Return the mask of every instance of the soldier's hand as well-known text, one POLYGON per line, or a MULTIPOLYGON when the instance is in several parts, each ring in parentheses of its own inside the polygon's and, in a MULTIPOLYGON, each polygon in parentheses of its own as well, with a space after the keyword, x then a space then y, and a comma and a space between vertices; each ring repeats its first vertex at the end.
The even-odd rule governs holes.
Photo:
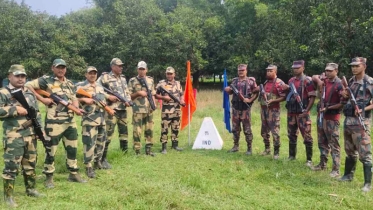
POLYGON ((77 115, 82 116, 84 116, 82 115, 86 112, 82 109, 78 109, 78 111, 76 113, 77 115))
POLYGON ((302 112, 304 113, 299 114, 299 117, 305 117, 309 114, 308 113, 307 111, 302 112))
POLYGON ((117 102, 118 100, 119 99, 115 96, 111 95, 109 95, 108 100, 112 102, 117 102))
POLYGON ((243 102, 247 103, 251 103, 253 101, 248 98, 244 98, 243 102))
POLYGON ((254 93, 258 93, 260 91, 260 87, 258 86, 254 88, 252 92, 254 93))
POLYGON ((126 107, 130 107, 130 104, 127 102, 124 103, 126 107))
POLYGON ((167 95, 166 95, 164 96, 163 97, 163 101, 168 102, 172 99, 167 95))
POLYGON ((18 115, 20 116, 24 116, 28 114, 27 110, 24 108, 20 106, 16 106, 16 110, 18 115))
POLYGON ((145 91, 138 91, 138 95, 142 97, 146 97, 147 96, 147 92, 145 91))
POLYGON ((281 88, 283 91, 287 91, 289 89, 289 85, 285 84, 283 84, 282 83, 281 88))
POLYGON ((224 88, 224 91, 228 93, 230 93, 232 91, 230 87, 228 86, 224 88))
POLYGON ((267 105, 270 106, 274 101, 275 100, 271 99, 267 101, 267 105))
POLYGON ((355 110, 355 116, 359 116, 362 112, 362 109, 357 109, 359 110, 355 110))
POLYGON ((346 99, 350 98, 349 91, 346 89, 344 89, 341 93, 342 97, 346 98, 346 99))
POLYGON ((91 98, 84 98, 84 103, 88 105, 92 105, 94 102, 95 101, 91 98))
POLYGON ((48 98, 44 98, 40 101, 45 105, 48 106, 53 104, 56 105, 53 100, 54 99, 48 98))
POLYGON ((322 112, 325 112, 326 110, 326 108, 323 108, 318 111, 322 112))

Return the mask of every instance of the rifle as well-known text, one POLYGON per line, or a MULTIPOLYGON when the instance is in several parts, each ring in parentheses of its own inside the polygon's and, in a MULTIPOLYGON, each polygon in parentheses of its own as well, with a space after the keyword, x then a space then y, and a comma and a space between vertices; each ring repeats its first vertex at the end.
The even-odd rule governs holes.
MULTIPOLYGON (((18 90, 11 91, 11 93, 12 97, 20 103, 22 107, 26 109, 27 111, 26 119, 29 121, 31 120, 31 123, 34 129, 34 131, 35 133, 42 142, 45 148, 48 147, 50 142, 45 139, 41 124, 38 122, 37 117, 37 112, 35 108, 29 105, 25 97, 22 92, 22 89, 16 89, 18 90)), ((23 127, 28 127, 24 125, 23 125, 23 127)))
POLYGON ((158 86, 160 87, 158 88, 160 92, 168 94, 171 99, 175 102, 179 104, 184 107, 185 107, 185 106, 184 102, 182 105, 181 103, 179 99, 178 99, 172 94, 161 85, 162 86, 158 86))
MULTIPOLYGON (((355 97, 350 87, 349 87, 345 76, 343 76, 342 79, 342 84, 348 91, 350 95, 350 101, 356 112, 357 112, 360 125, 362 126, 365 132, 367 132, 367 128, 364 123, 364 120, 361 114, 361 113, 358 112, 359 108, 357 104, 356 98, 355 97)), ((364 111, 363 109, 362 111, 364 111)))
POLYGON ((146 78, 142 78, 136 77, 142 86, 146 88, 147 96, 147 98, 150 104, 151 109, 154 111, 156 109, 155 102, 154 103, 153 97, 146 81, 146 78))
POLYGON ((52 94, 40 89, 35 90, 37 93, 45 97, 51 98, 55 104, 60 104, 75 112, 76 114, 83 113, 83 115, 89 119, 97 124, 100 124, 93 119, 89 117, 85 111, 79 111, 81 110, 69 102, 63 99, 54 93, 52 93, 52 94))
MULTIPOLYGON (((323 88, 322 96, 320 102, 320 110, 323 110, 325 106, 324 102, 325 98, 326 90, 326 86, 324 83, 323 88)), ((322 128, 324 113, 324 111, 320 111, 318 124, 320 128, 321 126, 322 128)))
POLYGON ((260 84, 259 88, 261 97, 265 100, 267 108, 268 110, 268 101, 267 97, 263 84, 260 84))
MULTIPOLYGON (((232 83, 230 86, 234 94, 238 96, 241 101, 244 101, 245 98, 232 83)), ((251 103, 250 105, 244 102, 248 108, 251 108, 251 103)))
POLYGON ((290 100, 291 95, 295 95, 294 96, 296 100, 300 106, 302 110, 302 112, 303 112, 307 111, 305 110, 301 99, 299 94, 296 89, 293 83, 291 83, 289 84, 290 90, 291 90, 287 99, 287 102, 289 98, 290 100))
POLYGON ((119 95, 119 94, 112 91, 107 88, 103 87, 104 91, 105 91, 110 94, 113 95, 119 99, 117 100, 119 100, 123 103, 127 103, 131 106, 132 106, 134 105, 132 101, 131 100, 127 100, 127 99, 119 95))

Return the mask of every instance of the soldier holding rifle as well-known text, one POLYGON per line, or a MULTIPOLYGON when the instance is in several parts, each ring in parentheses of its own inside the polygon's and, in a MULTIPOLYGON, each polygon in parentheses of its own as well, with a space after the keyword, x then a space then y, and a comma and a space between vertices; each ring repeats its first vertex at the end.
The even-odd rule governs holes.
POLYGON ((331 153, 333 163, 332 165, 332 169, 330 176, 334 178, 339 176, 340 160, 339 128, 340 122, 339 122, 341 114, 340 113, 344 104, 346 103, 346 99, 342 96, 343 92, 343 87, 341 81, 337 76, 338 72, 338 64, 334 63, 328 63, 325 68, 325 74, 315 75, 312 78, 314 82, 318 85, 321 97, 318 106, 317 128, 318 138, 318 145, 320 152, 320 163, 311 169, 315 171, 326 170, 329 153, 331 153))
POLYGON ((157 84, 156 89, 156 93, 155 98, 163 100, 162 106, 161 125, 162 129, 161 132, 161 136, 160 140, 162 144, 162 148, 161 153, 166 155, 167 151, 168 131, 169 127, 171 127, 171 136, 172 146, 171 148, 177 151, 182 151, 182 149, 178 147, 178 136, 180 124, 180 119, 181 113, 180 106, 184 106, 183 92, 182 87, 179 81, 175 81, 175 71, 173 67, 168 67, 166 70, 166 80, 162 80, 157 84))
POLYGON ((366 67, 366 58, 360 57, 352 58, 352 62, 350 64, 353 76, 347 83, 345 77, 343 84, 346 89, 343 96, 350 99, 344 107, 343 111, 346 117, 344 123, 344 137, 345 151, 347 156, 345 162, 345 169, 343 177, 339 180, 344 181, 352 181, 355 173, 357 158, 359 155, 359 160, 363 163, 364 179, 364 185, 362 189, 363 192, 371 191, 372 167, 371 140, 370 134, 371 132, 371 120, 372 122, 371 111, 373 108, 372 100, 373 96, 373 78, 369 76, 365 73, 366 67))
POLYGON ((253 94, 253 91, 257 86, 256 82, 254 77, 247 77, 247 64, 239 64, 238 67, 238 77, 233 79, 231 85, 223 89, 229 94, 233 94, 232 103, 232 122, 233 126, 232 130, 233 134, 234 145, 232 149, 227 152, 235 152, 239 151, 239 143, 241 128, 241 124, 242 122, 243 132, 244 132, 247 145, 247 150, 245 154, 250 156, 252 153, 252 144, 253 136, 251 126, 251 105, 256 98, 257 98, 258 94, 253 94))
POLYGON ((4 164, 4 169, 2 174, 4 187, 4 197, 6 204, 10 207, 18 207, 13 197, 15 179, 21 165, 27 195, 29 196, 38 197, 42 195, 35 188, 36 181, 35 168, 37 160, 37 138, 42 139, 43 137, 36 136, 36 129, 31 121, 36 120, 39 125, 41 124, 41 118, 35 95, 29 90, 23 87, 26 81, 26 73, 24 67, 21 65, 12 65, 8 72, 9 85, 1 89, 0 90, 0 117, 3 122, 4 164), (14 97, 17 93, 18 97, 14 97))
POLYGON ((78 140, 77 126, 74 117, 74 113, 81 116, 84 111, 79 109, 79 103, 75 95, 75 87, 73 83, 65 77, 66 71, 66 62, 62 59, 55 59, 53 62, 52 69, 54 76, 46 76, 46 75, 26 83, 26 87, 36 94, 37 99, 48 107, 46 117, 45 126, 46 140, 50 141, 49 145, 46 149, 46 155, 43 172, 46 176, 45 186, 48 188, 54 188, 53 178, 53 174, 55 170, 54 160, 58 145, 61 139, 63 139, 65 151, 66 151, 66 165, 70 173, 68 177, 68 181, 83 183, 87 181, 83 180, 78 173, 79 169, 77 163, 77 138, 78 140), (54 97, 52 98, 45 98, 36 91, 40 89, 54 97), (60 103, 53 99, 58 99, 60 103))
POLYGON ((151 149, 153 145, 153 129, 154 125, 153 118, 153 112, 155 109, 154 96, 156 93, 154 89, 154 81, 152 77, 145 76, 148 70, 147 65, 144 61, 140 61, 137 66, 138 76, 131 78, 128 83, 128 88, 131 95, 134 105, 132 108, 133 112, 133 129, 134 149, 137 155, 140 154, 141 144, 141 135, 143 127, 145 127, 144 134, 146 140, 145 151, 146 155, 155 156, 151 149))

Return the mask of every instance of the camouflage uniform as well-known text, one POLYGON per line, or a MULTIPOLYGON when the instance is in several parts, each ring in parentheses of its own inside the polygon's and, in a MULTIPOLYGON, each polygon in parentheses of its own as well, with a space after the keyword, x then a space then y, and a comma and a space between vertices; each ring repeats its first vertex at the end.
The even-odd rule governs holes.
MULTIPOLYGON (((173 148, 178 146, 178 136, 180 124, 180 118, 181 114, 180 105, 172 100, 168 102, 163 101, 162 108, 161 121, 162 119, 161 128, 161 136, 160 140, 162 144, 167 143, 168 139, 168 128, 171 127, 171 133, 172 131, 171 137, 173 148)), ((157 94, 162 94, 159 88, 161 86, 180 100, 183 96, 183 91, 179 81, 172 81, 162 80, 156 85, 157 94)))
MULTIPOLYGON (((47 175, 52 175, 55 170, 55 166, 54 161, 59 142, 63 137, 63 143, 66 153, 66 165, 71 174, 77 174, 79 169, 77 163, 77 137, 78 139, 77 126, 74 117, 74 112, 66 107, 60 104, 58 105, 50 105, 47 109, 45 125, 46 140, 50 141, 49 145, 46 149, 46 155, 43 173, 47 175)), ((47 76, 43 76, 39 78, 26 83, 26 86, 29 86, 35 89, 41 89, 57 95, 70 103, 76 100, 75 94, 76 90, 74 84, 69 80, 65 78, 62 83, 57 77, 47 76)))
MULTIPOLYGON (((12 199, 12 197, 14 186, 14 181, 18 173, 20 165, 22 169, 26 188, 26 193, 31 196, 39 196, 35 188, 36 181, 35 168, 37 161, 37 141, 33 127, 29 120, 25 116, 21 116, 17 114, 16 106, 23 106, 12 97, 10 92, 15 88, 10 84, 5 88, 0 88, 0 117, 3 122, 3 136, 4 156, 3 154, 4 162, 4 168, 2 176, 4 180, 4 193, 5 199, 12 199)), ((25 88, 24 87, 23 93, 29 105, 37 110, 37 119, 41 125, 41 118, 36 98, 32 92, 25 88)))
MULTIPOLYGON (((270 132, 272 132, 273 137, 274 151, 274 155, 279 155, 280 141, 280 103, 273 103, 267 107, 266 100, 265 102, 264 97, 260 96, 259 101, 261 105, 261 122, 262 120, 261 129, 261 136, 263 137, 263 141, 265 145, 265 149, 270 152, 270 132)), ((275 99, 281 97, 285 97, 286 93, 283 91, 281 86, 285 84, 280 78, 276 78, 273 80, 266 80, 264 84, 264 89, 266 93, 267 100, 275 99)))
MULTIPOLYGON (((345 171, 342 181, 348 180, 349 181, 353 179, 354 172, 356 167, 357 158, 359 155, 359 160, 363 163, 364 169, 364 175, 365 181, 370 187, 371 177, 372 160, 371 147, 371 139, 370 135, 371 131, 371 123, 372 119, 371 115, 371 111, 362 112, 363 121, 367 129, 366 133, 360 124, 359 119, 354 113, 354 109, 351 104, 350 99, 345 106, 343 111, 346 117, 344 123, 344 137, 345 151, 347 155, 345 165, 345 171)), ((363 110, 366 106, 370 105, 373 97, 373 78, 365 74, 364 79, 357 82, 354 76, 349 80, 349 85, 354 95, 359 106, 359 108, 363 110)))
MULTIPOLYGON (((334 109, 330 109, 325 111, 323 117, 322 124, 320 124, 320 101, 318 105, 317 104, 318 110, 317 123, 318 145, 320 152, 320 161, 319 165, 315 167, 322 170, 326 168, 327 163, 329 154, 331 152, 333 162, 332 171, 336 171, 339 175, 340 161, 340 149, 339 140, 340 110, 334 109)), ((328 107, 337 104, 345 104, 347 100, 342 97, 343 87, 341 83, 340 79, 336 78, 332 81, 326 78, 324 81, 325 88, 324 107, 328 107)), ((322 88, 320 91, 320 96, 321 94, 322 88)))
MULTIPOLYGON (((102 159, 106 159, 108 148, 111 141, 114 133, 115 127, 117 125, 119 134, 120 146, 123 151, 126 151, 128 147, 128 132, 127 117, 127 113, 125 104, 119 101, 115 103, 108 101, 108 106, 116 111, 117 117, 112 116, 105 112, 106 129, 107 133, 107 139, 105 143, 105 148, 102 159)), ((126 79, 124 75, 120 75, 118 78, 112 71, 108 73, 104 73, 97 81, 97 83, 129 100, 131 100, 128 90, 126 79)))
MULTIPOLYGON (((106 132, 105 128, 104 111, 100 106, 95 103, 90 105, 86 104, 82 105, 84 110, 86 111, 87 115, 82 117, 82 136, 84 159, 84 163, 87 168, 92 168, 92 162, 100 162, 101 160, 105 145, 106 132), (96 121, 92 122, 91 118, 96 121), (87 119, 90 117, 91 119, 87 119)), ((84 90, 94 96, 99 100, 105 102, 106 93, 105 93, 103 88, 96 82, 95 85, 90 84, 87 80, 76 84, 76 89, 82 88, 84 90)))
MULTIPOLYGON (((241 101, 237 95, 233 94, 232 101, 232 130, 234 143, 234 147, 239 148, 239 143, 241 128, 241 124, 242 122, 243 131, 245 135, 245 139, 247 143, 247 154, 251 154, 252 148, 252 144, 253 136, 251 128, 251 104, 249 104, 250 108, 242 101, 241 101)), ((246 77, 241 82, 237 76, 236 78, 232 79, 232 83, 237 89, 245 98, 251 98, 252 92, 257 86, 256 82, 254 77, 246 77)))
MULTIPOLYGON (((304 139, 304 143, 306 147, 306 155, 307 161, 312 161, 312 153, 313 139, 311 135, 311 121, 309 113, 305 116, 301 117, 300 114, 302 114, 302 110, 299 104, 296 100, 294 96, 288 95, 286 107, 288 109, 287 124, 288 128, 289 148, 289 158, 292 159, 296 157, 297 149, 297 143, 298 129, 299 129, 304 139)), ((311 77, 303 75, 300 78, 294 77, 291 78, 288 83, 289 84, 293 83, 299 94, 304 105, 303 109, 307 108, 310 98, 316 96, 316 92, 311 77)))
MULTIPOLYGON (((141 141, 140 143, 142 128, 144 125, 145 127, 144 135, 146 140, 146 149, 152 147, 153 143, 153 129, 154 125, 153 118, 153 114, 147 97, 138 97, 133 100, 134 106, 132 107, 133 111, 133 128, 134 150, 138 153, 141 148, 141 141)), ((138 91, 146 91, 146 88, 141 85, 137 77, 132 77, 128 83, 128 87, 130 94, 134 94, 138 91)), ((149 89, 154 96, 156 93, 154 89, 154 81, 152 77, 146 76, 146 81, 149 89)))

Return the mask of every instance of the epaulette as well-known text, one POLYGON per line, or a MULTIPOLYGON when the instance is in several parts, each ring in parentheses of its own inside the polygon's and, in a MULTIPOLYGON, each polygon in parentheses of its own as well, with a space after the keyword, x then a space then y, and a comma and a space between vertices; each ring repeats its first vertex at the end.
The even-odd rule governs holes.
POLYGON ((152 79, 154 78, 150 76, 146 76, 148 77, 147 78, 152 79))
POLYGON ((373 78, 368 76, 369 75, 365 75, 367 79, 366 78, 367 83, 371 84, 369 85, 373 84, 373 78))
POLYGON ((160 83, 165 82, 164 78, 163 80, 161 80, 157 83, 160 83))
POLYGON ((47 79, 51 77, 48 75, 45 75, 41 76, 45 79, 47 79))
POLYGON ((105 75, 109 73, 107 72, 102 72, 101 75, 105 75))

